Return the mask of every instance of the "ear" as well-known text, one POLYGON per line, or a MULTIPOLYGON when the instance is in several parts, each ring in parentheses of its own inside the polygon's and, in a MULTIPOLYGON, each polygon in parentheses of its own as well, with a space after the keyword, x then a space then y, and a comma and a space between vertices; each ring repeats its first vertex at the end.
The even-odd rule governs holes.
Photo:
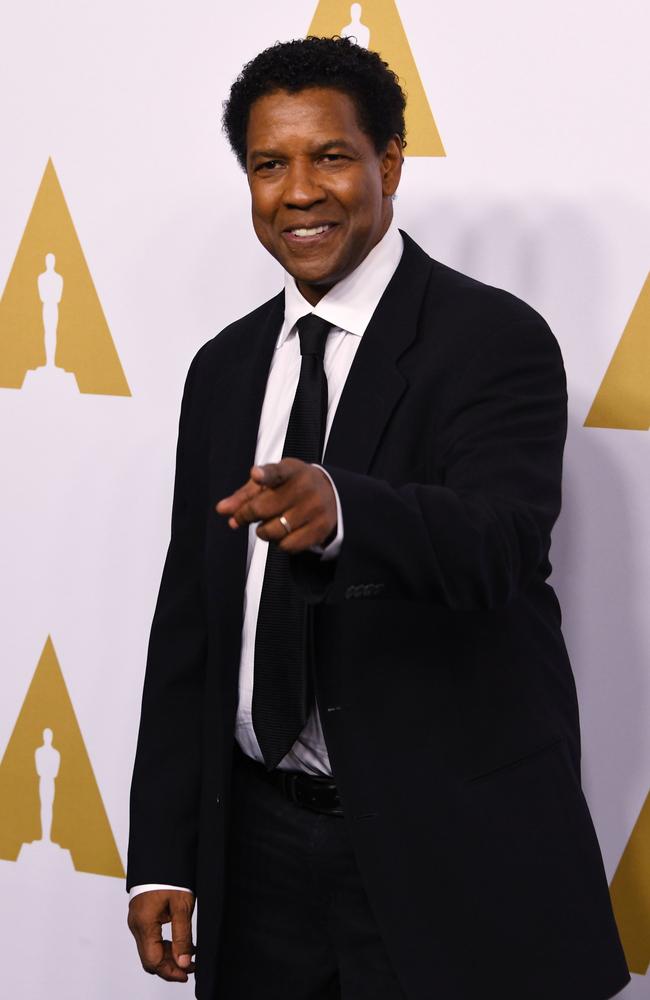
POLYGON ((402 165, 404 160, 402 143, 400 138, 396 133, 389 141, 381 158, 382 184, 382 193, 387 197, 394 195, 397 190, 401 176, 402 165))

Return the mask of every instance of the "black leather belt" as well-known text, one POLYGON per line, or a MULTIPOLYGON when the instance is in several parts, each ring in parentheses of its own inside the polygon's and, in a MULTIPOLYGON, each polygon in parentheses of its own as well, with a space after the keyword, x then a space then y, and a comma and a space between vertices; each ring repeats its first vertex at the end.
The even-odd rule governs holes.
POLYGON ((301 807, 315 812, 341 817, 343 813, 339 792, 333 779, 326 776, 316 776, 298 771, 290 771, 275 769, 268 771, 264 764, 255 760, 244 754, 239 745, 235 742, 234 755, 235 761, 248 768, 260 778, 277 787, 288 800, 301 807))

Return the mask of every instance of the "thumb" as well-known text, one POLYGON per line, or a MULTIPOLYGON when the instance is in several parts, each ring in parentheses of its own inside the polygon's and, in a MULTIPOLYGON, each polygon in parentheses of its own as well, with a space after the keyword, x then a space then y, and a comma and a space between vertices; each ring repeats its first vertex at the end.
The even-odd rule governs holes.
POLYGON ((288 458, 283 458, 277 463, 269 463, 259 466, 253 466, 250 471, 250 477, 252 481, 260 486, 272 489, 276 489, 282 485, 296 472, 299 467, 305 465, 299 460, 288 458))
POLYGON ((184 892, 179 899, 170 900, 172 941, 172 956, 177 965, 181 968, 188 970, 192 962, 192 956, 194 952, 191 921, 192 913, 192 896, 184 892))

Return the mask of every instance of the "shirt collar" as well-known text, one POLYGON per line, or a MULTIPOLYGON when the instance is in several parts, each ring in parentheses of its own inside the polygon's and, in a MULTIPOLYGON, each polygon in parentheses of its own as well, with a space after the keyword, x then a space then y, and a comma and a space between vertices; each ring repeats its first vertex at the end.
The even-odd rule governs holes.
POLYGON ((284 321, 275 348, 280 347, 294 330, 298 319, 312 312, 334 326, 359 337, 363 335, 378 304, 400 261, 403 250, 403 240, 394 218, 386 233, 352 273, 332 287, 316 306, 312 306, 301 294, 293 277, 285 271, 285 310, 284 321))

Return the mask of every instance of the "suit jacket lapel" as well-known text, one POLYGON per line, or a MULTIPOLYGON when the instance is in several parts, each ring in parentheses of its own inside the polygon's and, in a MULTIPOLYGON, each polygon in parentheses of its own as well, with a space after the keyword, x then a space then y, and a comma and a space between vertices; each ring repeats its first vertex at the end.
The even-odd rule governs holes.
POLYGON ((237 444, 239 486, 247 479, 255 454, 259 423, 265 394, 268 375, 276 344, 284 316, 284 293, 281 293, 272 300, 268 316, 257 331, 252 344, 247 345, 248 351, 247 355, 243 360, 243 367, 234 391, 240 395, 236 407, 239 411, 239 430, 236 436, 237 444))
MULTIPOLYGON (((223 379, 215 385, 215 417, 214 421, 211 482, 215 502, 228 495, 245 483, 254 460, 260 416, 264 398, 268 373, 284 313, 284 293, 271 300, 267 316, 260 318, 259 326, 241 333, 241 352, 235 364, 229 365, 223 379)), ((243 592, 247 546, 247 531, 233 531, 227 527, 225 519, 219 519, 220 558, 230 561, 229 578, 233 593, 243 592)))
POLYGON ((284 294, 280 293, 270 302, 266 316, 262 316, 255 327, 241 333, 240 353, 214 388, 216 406, 214 459, 219 465, 214 471, 222 489, 230 493, 245 482, 254 459, 259 423, 268 374, 284 314, 284 294))
POLYGON ((396 272, 389 283, 363 336, 344 387, 330 433, 323 462, 363 474, 368 470, 382 433, 407 384, 397 365, 398 360, 416 337, 418 316, 431 269, 431 259, 403 232, 404 251, 396 272))

